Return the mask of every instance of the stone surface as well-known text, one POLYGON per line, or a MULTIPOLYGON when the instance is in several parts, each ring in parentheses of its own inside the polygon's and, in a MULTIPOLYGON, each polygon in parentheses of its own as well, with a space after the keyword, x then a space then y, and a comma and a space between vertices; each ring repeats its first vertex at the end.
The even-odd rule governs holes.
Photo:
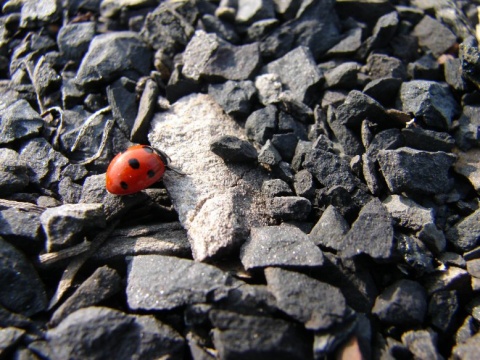
POLYGON ((244 81, 233 81, 229 80, 222 84, 210 84, 207 91, 224 110, 229 115, 236 117, 243 118, 251 114, 251 106, 253 98, 256 93, 256 89, 252 81, 248 80, 244 81))
POLYGON ((456 43, 456 36, 445 26, 442 23, 428 15, 426 15, 416 26, 413 31, 413 35, 419 39, 419 45, 431 51, 434 56, 437 57, 444 53, 456 43))
POLYGON ((424 288, 416 282, 411 280, 402 279, 389 286, 377 297, 372 313, 378 316, 381 321, 393 325, 418 325, 423 323, 427 310, 427 296, 424 288))
POLYGON ((451 154, 443 152, 429 152, 404 147, 394 150, 380 150, 377 155, 381 171, 389 188, 393 193, 410 192, 416 193, 435 194, 447 193, 453 185, 449 172, 450 167, 454 164, 456 157, 451 154))
POLYGON ((82 22, 84 23, 68 24, 62 27, 58 34, 57 40, 60 51, 63 55, 69 59, 76 61, 81 60, 82 56, 87 52, 90 42, 95 36, 95 22, 82 22))
POLYGON ((203 31, 198 30, 188 44, 183 55, 184 66, 182 72, 185 77, 192 80, 197 81, 203 78, 209 80, 246 80, 253 76, 259 66, 260 60, 260 51, 257 43, 255 43, 239 46, 234 46, 217 37, 215 34, 208 34, 203 31))
POLYGON ((479 209, 463 219, 447 230, 446 235, 447 240, 451 243, 458 249, 464 252, 474 249, 478 245, 480 241, 480 209, 479 209))
POLYGON ((379 200, 375 198, 366 204, 361 210, 356 220, 343 240, 343 248, 341 253, 343 257, 350 257, 362 254, 366 254, 376 260, 382 261, 387 261, 391 259, 394 249, 394 235, 392 219, 386 208, 379 200))
POLYGON ((220 358, 225 359, 239 359, 243 358, 256 359, 274 358, 277 359, 303 359, 312 357, 311 351, 311 344, 307 335, 304 331, 292 323, 283 320, 270 318, 265 316, 256 316, 242 315, 237 313, 219 310, 215 310, 210 313, 210 320, 214 326, 213 333, 213 342, 220 358))
POLYGON ((430 317, 432 325, 441 332, 448 334, 453 328, 456 323, 456 318, 460 307, 458 299, 458 295, 457 291, 439 291, 432 295, 428 307, 428 316, 430 317))
POLYGON ((97 305, 112 296, 119 292, 122 286, 122 280, 116 271, 106 266, 104 266, 99 268, 77 288, 75 292, 54 312, 50 320, 50 325, 53 327, 57 326, 60 322, 70 314, 82 308, 97 305))
POLYGON ((434 224, 434 215, 433 210, 424 207, 416 203, 410 199, 400 195, 391 195, 384 200, 383 202, 396 224, 396 225, 417 231, 428 224, 434 224))
POLYGON ((366 119, 375 123, 388 123, 388 117, 383 107, 379 103, 369 96, 357 90, 351 90, 343 103, 343 104, 338 107, 337 112, 337 119, 342 124, 351 127, 360 127, 362 121, 366 119))
POLYGON ((23 242, 28 243, 30 247, 33 243, 38 243, 42 236, 40 219, 38 214, 34 212, 28 212, 13 208, 0 210, 0 235, 11 241, 15 244, 19 245, 23 242))
POLYGON ((26 163, 19 159, 19 155, 16 151, 6 148, 2 148, 0 151, 0 194, 5 195, 20 191, 28 185, 29 180, 26 163))
POLYGON ((344 249, 344 244, 343 240, 350 227, 349 225, 341 214, 334 206, 330 205, 324 212, 309 234, 310 239, 317 245, 340 251, 344 249))
POLYGON ((0 109, 0 115, 2 119, 0 126, 0 144, 7 144, 17 140, 29 138, 33 137, 39 134, 42 129, 44 124, 43 120, 39 115, 29 104, 26 100, 19 100, 14 102, 4 109, 0 109))
POLYGON ((480 149, 472 149, 466 152, 458 151, 454 151, 457 156, 457 160, 454 165, 455 172, 464 176, 468 179, 477 192, 480 192, 480 149))
POLYGON ((267 197, 271 198, 279 196, 286 196, 293 195, 293 192, 289 186, 286 182, 280 179, 272 179, 270 180, 265 180, 262 185, 262 191, 267 197))
POLYGON ((133 32, 115 32, 95 36, 92 40, 78 70, 76 78, 79 85, 83 87, 92 87, 113 80, 122 72, 131 71, 137 74, 137 76, 146 75, 152 56, 151 52, 139 35, 133 32))
POLYGON ((309 200, 303 197, 297 196, 279 196, 275 197, 268 202, 268 206, 269 212, 273 218, 285 220, 305 220, 311 212, 311 204, 309 200))
POLYGON ((303 267, 318 267, 323 265, 324 259, 322 253, 308 237, 307 235, 297 228, 292 226, 267 226, 251 228, 250 237, 241 248, 240 259, 246 269, 263 268, 272 266, 303 267))
POLYGON ((252 144, 245 140, 240 139, 234 136, 229 135, 225 135, 214 138, 210 144, 211 151, 218 155, 226 162, 233 162, 237 163, 248 162, 252 162, 257 159, 257 151, 252 144))
POLYGON ((264 108, 254 111, 247 119, 245 125, 245 132, 249 140, 253 140, 262 145, 264 145, 267 140, 271 139, 278 125, 277 115, 278 113, 276 106, 272 105, 269 105, 264 108))
POLYGON ((419 150, 432 151, 438 151, 451 152, 455 144, 455 140, 452 136, 445 132, 440 132, 431 130, 423 129, 419 127, 409 128, 402 129, 402 134, 405 140, 406 146, 414 148, 419 150))
POLYGON ((25 255, 0 237, 0 279, 2 291, 0 294, 0 302, 1 306, 15 313, 27 316, 30 316, 45 310, 47 306, 47 300, 44 285, 41 280, 36 271, 25 255))
POLYGON ((75 244, 83 239, 85 232, 94 228, 101 228, 106 226, 105 216, 102 204, 66 204, 58 207, 50 208, 44 211, 40 217, 41 223, 47 237, 47 252, 56 251, 75 244))
POLYGON ((458 114, 458 105, 451 92, 448 85, 427 80, 413 80, 402 83, 399 93, 398 104, 404 112, 411 112, 415 117, 419 117, 427 126, 435 130, 445 131, 450 129, 453 118, 458 114))
POLYGON ((346 314, 346 302, 340 290, 328 284, 319 281, 302 274, 278 268, 265 268, 265 274, 268 289, 275 297, 278 308, 305 325, 305 328, 312 330, 325 330, 342 323, 346 314))
POLYGON ((306 46, 300 46, 287 53, 282 57, 266 65, 264 72, 274 74, 278 76, 285 90, 289 90, 295 99, 309 104, 318 90, 323 80, 322 74, 316 65, 311 52, 306 46), (299 67, 302 68, 301 72, 298 71, 299 67))
POLYGON ((235 136, 242 139, 245 135, 232 119, 224 114, 221 108, 209 96, 197 94, 181 99, 166 112, 156 114, 152 124, 152 130, 149 136, 152 146, 161 148, 172 158, 172 165, 178 167, 186 176, 170 173, 165 174, 163 180, 183 225, 186 229, 191 243, 193 255, 196 260, 203 260, 223 252, 234 251, 247 237, 249 228, 265 224, 266 218, 261 213, 262 196, 260 190, 265 177, 260 171, 241 165, 226 166, 222 159, 210 151, 209 145, 215 134, 221 133, 235 136), (186 140, 191 146, 183 146, 186 140))
POLYGON ((437 337, 435 332, 426 330, 412 330, 407 332, 402 335, 402 341, 407 347, 412 354, 417 358, 422 359, 442 360, 443 358, 439 353, 437 349, 437 337))
POLYGON ((228 290, 231 280, 228 274, 213 266, 180 258, 158 255, 144 255, 134 257, 129 264, 126 290, 128 306, 133 310, 170 310, 187 304, 202 303, 207 302, 214 294, 222 295, 228 290))

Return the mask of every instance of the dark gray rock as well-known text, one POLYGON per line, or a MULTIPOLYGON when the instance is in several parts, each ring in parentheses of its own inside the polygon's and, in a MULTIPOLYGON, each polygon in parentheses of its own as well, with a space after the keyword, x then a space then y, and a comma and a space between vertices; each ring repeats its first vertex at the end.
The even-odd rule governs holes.
POLYGON ((188 44, 183 55, 184 66, 182 72, 185 77, 192 80, 197 81, 203 78, 207 80, 219 81, 232 80, 246 80, 252 77, 260 65, 260 51, 257 43, 255 43, 239 46, 235 46, 228 43, 221 39, 216 34, 208 34, 203 31, 198 30, 188 44))
POLYGON ((247 119, 245 125, 245 131, 247 136, 249 140, 253 140, 262 145, 269 139, 271 139, 276 130, 278 125, 277 118, 277 110, 276 106, 272 105, 268 105, 267 107, 254 111, 247 119))
MULTIPOLYGON (((81 197, 82 190, 82 186, 72 181, 71 177, 63 177, 61 181, 58 184, 58 194, 60 197, 63 204, 75 204, 79 202, 81 197)), ((52 205, 48 207, 53 207, 52 205)))
POLYGON ((395 34, 399 21, 398 15, 396 11, 394 11, 380 17, 377 21, 372 31, 372 35, 363 43, 357 54, 357 57, 364 58, 373 50, 384 47, 388 45, 395 34))
POLYGON ((266 226, 251 229, 250 237, 241 248, 240 259, 246 270, 257 268, 261 268, 273 266, 288 267, 317 267, 322 266, 324 261, 323 254, 308 237, 306 234, 296 227, 290 226, 266 226))
POLYGON ((289 52, 282 57, 265 65, 264 72, 274 74, 278 76, 285 89, 291 92, 294 99, 305 103, 310 104, 316 97, 323 80, 322 74, 316 65, 315 61, 311 52, 306 46, 300 46, 289 52), (297 70, 301 68, 301 73, 297 70))
POLYGON ((382 322, 392 325, 419 325, 423 323, 427 310, 427 296, 424 288, 418 283, 412 280, 402 279, 387 287, 377 298, 372 311, 382 322))
POLYGON ((461 268, 454 266, 450 266, 445 269, 440 269, 435 271, 435 272, 424 277, 423 282, 425 288, 430 296, 434 293, 439 291, 454 290, 464 291, 466 289, 470 287, 471 278, 467 271, 461 268))
POLYGON ((301 3, 298 2, 294 0, 274 0, 275 10, 276 12, 284 18, 288 20, 294 18, 298 11, 301 4, 301 3))
POLYGON ((475 319, 471 316, 467 316, 463 322, 458 329, 455 335, 455 340, 456 344, 460 344, 464 343, 469 339, 476 334, 477 330, 476 328, 475 319))
MULTIPOLYGON (((298 139, 304 141, 308 139, 308 135, 307 128, 305 122, 310 123, 310 114, 297 114, 294 109, 290 109, 286 103, 281 103, 285 100, 283 95, 280 96, 280 103, 278 104, 281 109, 278 114, 278 133, 292 133, 298 137, 298 139)), ((312 111, 308 108, 303 108, 309 112, 312 111)), ((302 112, 304 110, 298 109, 302 112)))
POLYGON ((310 239, 317 245, 338 251, 344 250, 343 238, 350 229, 351 228, 339 211, 334 206, 330 205, 324 212, 309 234, 310 239))
MULTIPOLYGON (((174 54, 182 50, 188 43, 194 33, 193 21, 182 14, 181 11, 177 11, 176 6, 185 6, 189 7, 193 10, 193 4, 184 4, 162 3, 153 11, 148 13, 146 17, 140 34, 148 43, 154 49, 164 49, 166 53, 173 57, 174 54)), ((195 17, 195 11, 190 11, 190 15, 195 17)))
POLYGON ((397 252, 403 259, 406 265, 403 269, 405 271, 410 272, 418 276, 433 272, 434 268, 433 262, 434 258, 432 254, 420 240, 412 236, 409 236, 399 233, 395 236, 397 244, 397 252))
POLYGON ((258 162, 269 166, 274 166, 278 165, 281 161, 282 157, 270 140, 267 140, 263 146, 260 150, 258 154, 258 162))
POLYGON ((119 292, 122 286, 122 280, 116 271, 106 266, 104 266, 99 268, 77 288, 73 294, 54 312, 50 320, 50 325, 53 327, 57 326, 62 320, 70 314, 82 308, 84 308, 98 304, 119 292))
POLYGON ((235 21, 239 24, 250 24, 257 21, 264 19, 269 19, 275 17, 274 6, 273 0, 238 0, 238 5, 236 13, 235 21))
POLYGON ((268 19, 260 20, 255 22, 248 27, 245 40, 247 42, 251 42, 260 41, 271 33, 274 29, 278 27, 280 22, 275 18, 270 18, 268 19))
POLYGON ((315 330, 326 330, 345 321, 345 316, 347 311, 345 298, 339 289, 329 284, 314 279, 302 274, 277 268, 266 268, 265 273, 268 290, 275 296, 277 307, 284 312, 296 320, 304 324, 306 329, 315 330))
POLYGON ((307 170, 302 170, 295 174, 293 186, 294 186, 295 192, 298 196, 303 197, 310 199, 315 195, 316 185, 313 177, 311 173, 307 170))
POLYGON ((250 115, 253 96, 256 94, 256 89, 252 81, 233 81, 229 80, 222 84, 210 84, 208 88, 208 92, 223 109, 227 114, 233 116, 233 117, 244 118, 250 115))
POLYGON ((462 75, 462 63, 461 59, 457 58, 447 58, 444 64, 444 73, 445 81, 456 91, 461 92, 465 92, 468 88, 467 84, 465 80, 462 75))
POLYGON ((33 137, 38 135, 43 128, 44 122, 38 113, 34 110, 32 108, 26 100, 22 99, 14 102, 4 109, 0 111, 0 115, 2 120, 0 124, 0 144, 8 144, 14 141, 33 137))
POLYGON ((251 143, 245 140, 240 139, 234 136, 225 135, 216 138, 211 142, 210 147, 211 151, 221 157, 224 161, 229 162, 251 162, 256 160, 258 155, 256 150, 251 143))
POLYGON ((348 30, 343 36, 343 38, 326 52, 325 56, 340 57, 346 57, 351 56, 357 52, 360 47, 362 43, 362 39, 363 29, 359 27, 348 30))
POLYGON ((298 137, 293 133, 287 133, 285 134, 274 134, 272 137, 271 142, 274 147, 278 151, 282 159, 290 163, 295 153, 296 148, 298 141, 298 137))
POLYGON ((436 59, 432 54, 428 53, 417 60, 408 64, 408 74, 411 79, 436 80, 441 80, 441 70, 440 65, 436 59))
POLYGON ((141 255, 133 258, 129 264, 126 290, 128 306, 133 310, 167 310, 190 304, 206 302, 219 296, 224 296, 227 290, 231 280, 228 274, 213 266, 195 261, 160 255, 141 255))
POLYGON ((343 247, 342 256, 347 258, 362 254, 366 254, 378 261, 386 261, 391 260, 393 255, 395 246, 392 219, 386 208, 378 199, 374 198, 362 208, 356 220, 343 240, 343 247))
POLYGON ((95 22, 83 22, 79 23, 67 24, 61 27, 57 37, 58 46, 61 54, 70 60, 79 61, 87 51, 91 40, 95 37, 95 22))
POLYGON ((217 17, 209 14, 204 14, 201 19, 204 28, 207 33, 215 33, 219 37, 233 44, 236 44, 240 42, 239 36, 235 31, 235 29, 229 22, 223 21, 217 17))
POLYGON ((384 106, 394 105, 393 104, 396 97, 402 81, 398 78, 386 77, 371 80, 364 88, 363 92, 377 101, 384 106))
POLYGON ((451 126, 452 120, 458 113, 458 105, 451 92, 446 84, 425 80, 414 80, 402 83, 399 94, 398 105, 404 112, 411 113, 420 119, 429 127, 433 129, 442 131, 449 130, 451 126))
POLYGON ((426 208, 418 204, 409 198, 401 195, 390 195, 383 202, 394 221, 397 226, 415 231, 419 231, 429 224, 434 224, 435 219, 433 209, 426 208))
POLYGON ((133 32, 113 32, 95 36, 91 42, 89 48, 82 61, 78 70, 76 79, 78 84, 85 88, 93 88, 99 84, 108 83, 123 73, 132 72, 137 76, 143 75, 147 75, 151 66, 152 54, 149 48, 143 41, 139 35, 133 32))
POLYGON ((194 92, 198 92, 201 91, 201 84, 191 79, 184 77, 182 74, 183 63, 177 62, 173 69, 166 88, 166 97, 169 102, 172 103, 176 102, 179 99, 194 92))
POLYGON ((418 38, 420 46, 427 50, 431 51, 433 55, 437 58, 444 53, 455 44, 457 37, 445 26, 439 21, 428 15, 426 15, 415 27, 412 34, 418 38))
POLYGON ((435 194, 447 193, 453 185, 452 180, 449 175, 449 170, 457 158, 451 154, 443 152, 427 152, 404 147, 394 150, 380 150, 377 155, 381 171, 389 188, 393 193, 410 192, 416 193, 435 194))
POLYGON ((343 88, 349 90, 353 89, 357 84, 357 75, 360 70, 360 64, 353 62, 344 62, 335 67, 328 71, 324 73, 325 79, 325 88, 343 88))
POLYGON ((444 233, 436 227, 436 225, 432 223, 428 223, 423 225, 422 229, 418 232, 416 236, 435 254, 440 254, 445 250, 446 244, 446 239, 444 233))
POLYGON ((28 184, 29 180, 26 163, 19 159, 19 155, 16 151, 6 148, 2 148, 0 151, 0 194, 5 195, 9 195, 12 193, 23 190, 28 184))
POLYGON ((406 80, 407 76, 407 71, 405 66, 402 61, 395 57, 377 53, 372 53, 367 59, 366 67, 366 71, 369 76, 372 80, 376 80, 384 78, 391 78, 403 80, 406 80))
POLYGON ((47 306, 47 300, 44 285, 41 280, 36 271, 25 255, 0 237, 0 284, 2 291, 0 294, 0 303, 2 307, 15 313, 27 316, 31 316, 45 310, 47 306))
POLYGON ((310 141, 299 140, 296 147, 294 155, 291 162, 292 168, 294 171, 299 172, 302 168, 305 157, 307 153, 311 150, 312 146, 312 142, 310 141))
POLYGON ((131 208, 146 201, 147 197, 144 193, 140 192, 129 196, 118 196, 108 193, 105 186, 106 181, 104 173, 99 175, 93 175, 86 178, 83 185, 82 194, 80 199, 80 203, 86 204, 99 203, 103 204, 103 209, 107 222, 112 220, 121 216, 131 208))
POLYGON ((337 112, 337 119, 342 124, 351 127, 360 127, 361 123, 366 119, 374 123, 384 124, 388 124, 388 117, 384 109, 377 101, 365 94, 357 90, 351 90, 349 93, 343 104, 338 107, 337 112))
MULTIPOLYGON (((34 69, 33 76, 33 83, 36 93, 43 99, 48 97, 48 95, 58 90, 61 84, 62 79, 55 70, 51 61, 49 61, 47 57, 43 56, 36 64, 34 69)), ((48 103, 48 99, 44 101, 48 103)))
POLYGON ((257 316, 241 315, 237 313, 220 310, 214 310, 209 313, 210 320, 214 327, 213 332, 213 343, 218 352, 218 356, 223 359, 240 359, 245 358, 257 360, 269 358, 285 360, 290 359, 306 359, 312 357, 312 343, 311 338, 306 334, 304 330, 293 324, 284 320, 276 319, 264 316, 257 316))
POLYGON ((468 36, 460 45, 459 57, 462 62, 462 75, 467 79, 474 83, 478 87, 480 87, 480 54, 478 46, 478 42, 474 36, 468 36))
POLYGON ((279 196, 288 196, 293 195, 293 192, 289 186, 286 182, 280 179, 274 179, 270 180, 267 180, 263 182, 262 187, 262 191, 267 197, 271 198, 279 196))
POLYGON ((47 237, 47 252, 60 250, 82 241, 86 231, 96 228, 102 228, 106 226, 106 222, 102 204, 66 204, 58 207, 46 209, 40 217, 41 223, 47 237))
POLYGON ((452 244, 458 249, 464 252, 474 249, 480 242, 480 209, 474 212, 466 217, 462 219, 450 228, 445 234, 448 241, 452 244))
POLYGON ((117 359, 130 359, 135 353, 140 341, 139 335, 139 331, 133 317, 119 311, 103 307, 89 307, 78 310, 67 317, 56 327, 47 331, 45 335, 49 347, 51 351, 50 355, 52 359, 62 359, 78 357, 83 358, 91 357, 99 359, 113 356, 117 359))
POLYGON ((117 124, 125 135, 129 137, 136 119, 138 110, 138 105, 135 92, 135 84, 127 78, 123 77, 107 87, 107 96, 108 102, 112 109, 113 116, 117 124))
POLYGON ((460 308, 457 291, 440 291, 433 294, 428 305, 428 315, 432 325, 442 333, 449 334, 456 322, 457 314, 460 308))
POLYGON ((378 132, 371 141, 367 149, 367 153, 375 158, 379 150, 385 150, 396 149, 404 146, 404 139, 399 129, 393 128, 378 132))
POLYGON ((148 79, 145 84, 145 87, 140 98, 137 114, 133 125, 131 129, 131 133, 126 135, 134 142, 139 143, 148 143, 147 138, 152 118, 157 109, 157 105, 160 91, 156 81, 153 79, 148 79))
POLYGON ((430 330, 412 330, 407 332, 402 335, 402 341, 407 347, 409 351, 413 354, 415 358, 423 359, 441 360, 445 359, 440 354, 438 348, 437 339, 437 335, 434 331, 430 330))
POLYGON ((458 147, 464 151, 466 151, 474 147, 480 147, 480 133, 478 132, 478 128, 480 125, 480 107, 467 105, 463 107, 461 116, 458 120, 458 125, 455 130, 454 134, 455 142, 458 147))
POLYGON ((280 197, 275 197, 269 200, 268 209, 271 216, 277 219, 288 220, 306 220, 310 213, 312 208, 311 203, 308 199, 298 196, 278 196, 280 197))
POLYGON ((19 209, 9 208, 0 211, 0 234, 13 243, 19 245, 23 243, 32 245, 40 240, 42 235, 39 214, 29 211, 23 211, 19 209))
POLYGON ((337 155, 318 149, 313 149, 307 154, 303 165, 307 170, 311 172, 320 183, 328 188, 339 185, 344 187, 349 191, 353 190, 358 185, 359 181, 353 174, 348 163, 337 155))
POLYGON ((364 153, 361 158, 362 164, 361 163, 362 168, 361 170, 365 181, 370 192, 373 194, 378 196, 380 194, 384 191, 386 187, 385 182, 382 178, 379 171, 379 167, 374 154, 364 153))
POLYGON ((431 151, 438 151, 451 152, 455 145, 455 141, 452 136, 445 132, 440 132, 431 130, 423 129, 419 127, 412 128, 408 128, 402 129, 402 133, 405 140, 405 146, 420 150, 431 151))
POLYGON ((332 107, 329 107, 327 113, 327 122, 329 126, 335 137, 341 145, 345 153, 345 154, 353 156, 362 154, 364 151, 364 147, 355 132, 349 128, 344 124, 337 120, 337 117, 332 107))

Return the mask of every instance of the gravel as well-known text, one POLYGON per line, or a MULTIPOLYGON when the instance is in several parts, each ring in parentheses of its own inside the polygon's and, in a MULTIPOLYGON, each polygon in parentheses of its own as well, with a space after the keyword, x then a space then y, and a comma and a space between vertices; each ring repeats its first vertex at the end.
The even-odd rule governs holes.
POLYGON ((478 43, 478 8, 472 1, 304 0, 224 0, 172 1, 130 0, 68 1, 3 1, 0 16, 0 339, 0 358, 96 359, 281 359, 368 358, 473 359, 478 354, 480 319, 480 161, 480 53, 478 43), (105 188, 106 170, 112 158, 136 143, 147 144, 166 154, 167 169, 163 178, 148 189, 126 196, 111 195, 105 188))

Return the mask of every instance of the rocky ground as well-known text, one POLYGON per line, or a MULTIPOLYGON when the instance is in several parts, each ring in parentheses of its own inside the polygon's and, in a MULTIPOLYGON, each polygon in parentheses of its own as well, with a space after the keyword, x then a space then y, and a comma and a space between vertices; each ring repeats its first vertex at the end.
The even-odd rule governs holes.
POLYGON ((169 1, 147 0, 2 0, 0 30, 0 358, 27 359, 437 359, 476 359, 480 348, 480 53, 475 35, 480 1, 384 0, 223 0, 169 1), (162 182, 128 197, 109 194, 105 188, 105 172, 112 157, 135 143, 149 144, 167 153, 178 172, 168 170, 162 182))

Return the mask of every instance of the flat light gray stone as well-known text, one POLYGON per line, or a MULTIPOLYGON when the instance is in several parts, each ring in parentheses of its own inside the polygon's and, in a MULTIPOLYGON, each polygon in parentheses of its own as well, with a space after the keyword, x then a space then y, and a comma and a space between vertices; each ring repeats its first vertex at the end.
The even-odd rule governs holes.
POLYGON ((228 274, 213 266, 195 261, 162 255, 141 255, 133 258, 129 264, 126 293, 128 306, 133 310, 169 310, 183 305, 207 302, 208 298, 216 291, 222 292, 227 289, 227 284, 231 280, 228 274))
POLYGON ((293 226, 263 226, 265 227, 252 228, 250 237, 241 249, 240 258, 242 263, 246 269, 259 268, 273 266, 317 267, 323 265, 324 260, 322 251, 299 229, 293 226))
POLYGON ((458 151, 455 152, 458 157, 456 162, 454 165, 454 171, 466 177, 470 182, 477 192, 480 192, 480 149, 472 149, 466 152, 458 151))
POLYGON ((194 259, 200 261, 237 249, 247 237, 251 227, 265 225, 267 221, 264 196, 261 192, 262 182, 268 178, 259 170, 247 165, 237 164, 226 165, 224 161, 210 150, 210 143, 218 134, 231 135, 245 140, 244 131, 236 124, 234 120, 225 114, 220 106, 208 95, 194 94, 177 101, 168 111, 156 114, 153 119, 149 140, 152 145, 168 154, 172 161, 172 165, 184 172, 185 177, 167 170, 163 180, 182 224, 186 229, 191 245, 194 259))

